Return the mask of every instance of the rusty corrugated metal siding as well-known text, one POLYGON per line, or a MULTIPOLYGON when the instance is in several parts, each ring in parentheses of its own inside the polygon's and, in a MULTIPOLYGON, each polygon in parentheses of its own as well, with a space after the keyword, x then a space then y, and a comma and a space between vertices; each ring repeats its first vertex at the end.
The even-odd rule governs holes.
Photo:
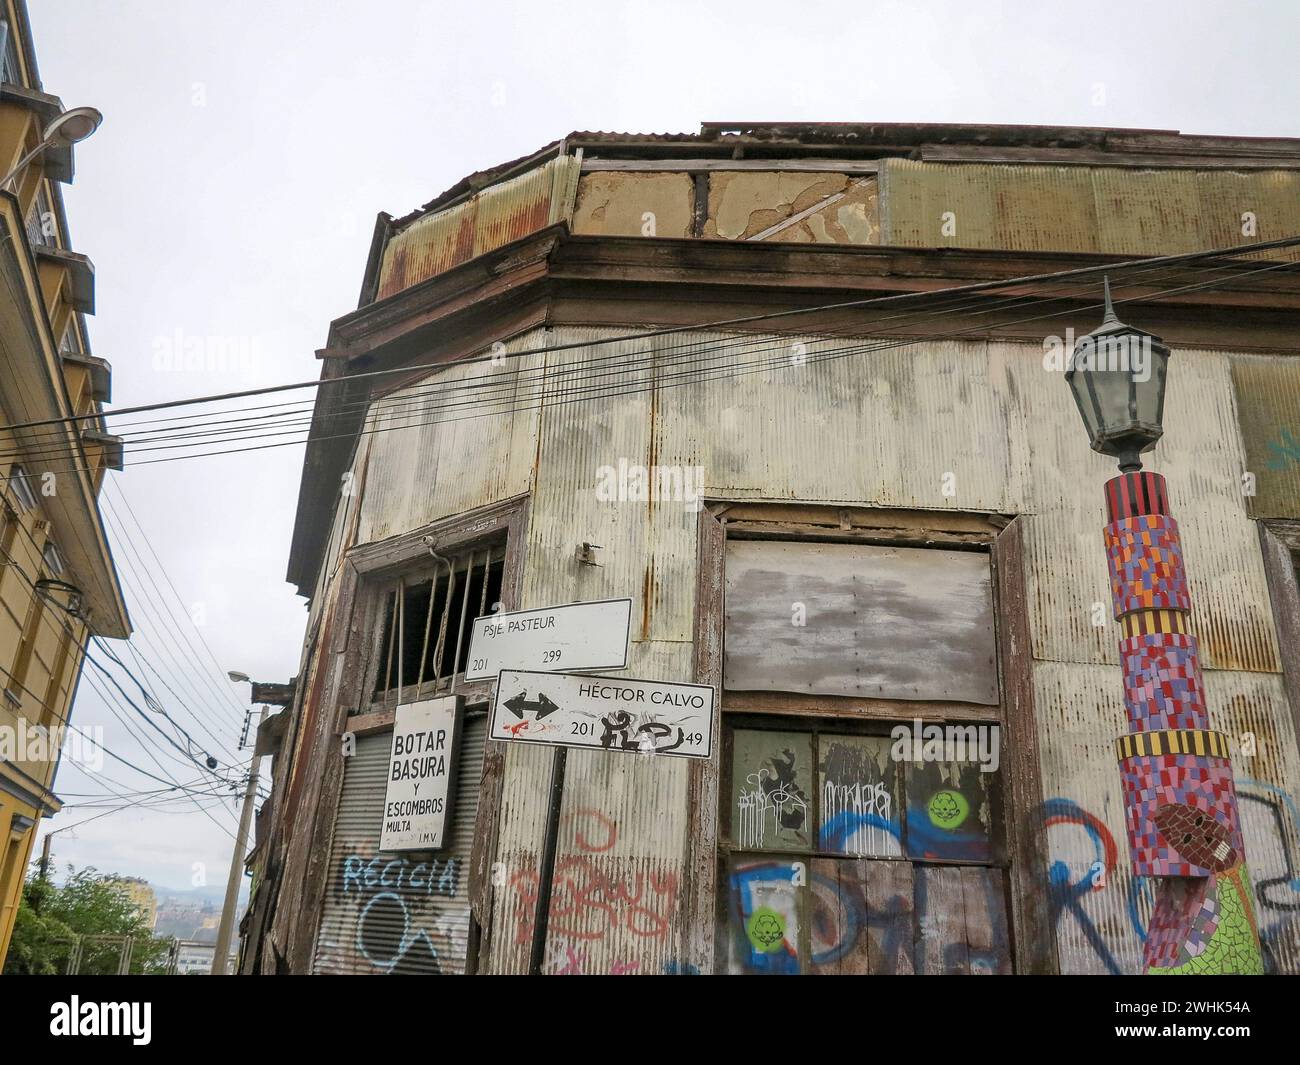
MULTIPOLYGON (((844 340, 697 333, 530 356, 530 371, 547 370, 545 409, 425 425, 431 380, 461 381, 514 372, 486 364, 456 368, 404 390, 406 427, 371 435, 359 539, 376 541, 531 489, 523 607, 631 595, 635 606, 628 676, 683 680, 691 674, 697 513, 685 500, 624 503, 600 498, 602 472, 623 464, 700 468, 702 492, 715 497, 1023 514, 1038 725, 1051 853, 1058 943, 1066 971, 1135 971, 1148 908, 1145 889, 1129 881, 1113 742, 1124 721, 1102 545, 1102 485, 1111 463, 1085 448, 1067 389, 1036 344, 924 340, 821 362, 816 357, 852 346, 844 340), (670 388, 683 362, 718 357, 713 379, 670 388), (573 552, 580 541, 601 544, 600 567, 576 566, 573 552), (1098 886, 1081 887, 1097 861, 1107 862, 1107 839, 1116 865, 1098 886), (597 376, 639 360, 626 379, 597 376), (1090 606, 1105 603, 1105 625, 1094 625, 1090 606)), ((1236 419, 1232 358, 1224 352, 1179 349, 1166 412, 1170 435, 1154 453, 1152 467, 1167 472, 1186 551, 1213 719, 1239 745, 1245 732, 1257 737, 1257 755, 1237 758, 1245 825, 1270 964, 1289 971, 1300 969, 1291 887, 1297 868, 1295 793, 1300 775, 1254 528, 1239 487, 1246 460, 1236 419)), ((574 750, 567 765, 553 937, 545 965, 549 972, 675 972, 685 963, 679 906, 685 877, 688 765, 680 761, 574 750)), ((507 874, 495 895, 484 966, 491 972, 526 969, 538 859, 552 762, 545 748, 511 748, 507 753, 497 857, 507 874)), ((517 338, 520 347, 622 337, 608 328, 561 328, 517 338)), ((543 383, 521 378, 512 394, 536 399, 543 383)))
MULTIPOLYGON (((373 542, 491 503, 522 494, 531 488, 538 419, 537 389, 528 374, 541 364, 541 355, 507 359, 500 366, 484 361, 451 365, 379 400, 366 421, 370 453, 360 518, 359 542, 373 542), (482 417, 484 411, 500 412, 482 417)), ((506 353, 540 345, 544 333, 532 330, 506 343, 506 353)))
POLYGON ((1247 462, 1245 470, 1254 475, 1255 495, 1246 497, 1253 517, 1300 519, 1300 360, 1293 357, 1268 357, 1240 355, 1232 358, 1232 374, 1247 462))
POLYGON ((444 210, 419 217, 391 237, 385 249, 380 269, 377 296, 380 300, 476 256, 516 240, 571 215, 580 160, 565 155, 472 195, 469 199, 444 210))
MULTIPOLYGON (((1071 166, 927 163, 889 158, 881 164, 882 244, 905 246, 1114 253, 1137 256, 1197 251, 1284 237, 1300 232, 1300 174, 1294 171, 1162 170, 1071 166), (1243 233, 1244 213, 1254 215, 1256 233, 1243 233), (944 233, 945 221, 956 227, 954 233, 944 233)), ((1300 249, 1267 253, 1274 258, 1298 258, 1300 249)))

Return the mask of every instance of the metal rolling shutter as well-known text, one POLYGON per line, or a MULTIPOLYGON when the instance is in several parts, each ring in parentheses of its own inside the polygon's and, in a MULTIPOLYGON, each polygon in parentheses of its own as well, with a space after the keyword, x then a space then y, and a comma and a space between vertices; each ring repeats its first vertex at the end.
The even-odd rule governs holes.
POLYGON ((467 712, 464 719, 452 810, 451 846, 435 854, 405 853, 379 854, 378 847, 384 804, 391 731, 360 738, 345 770, 328 869, 328 882, 313 967, 318 974, 464 974, 470 917, 468 874, 486 736, 487 714, 467 712))

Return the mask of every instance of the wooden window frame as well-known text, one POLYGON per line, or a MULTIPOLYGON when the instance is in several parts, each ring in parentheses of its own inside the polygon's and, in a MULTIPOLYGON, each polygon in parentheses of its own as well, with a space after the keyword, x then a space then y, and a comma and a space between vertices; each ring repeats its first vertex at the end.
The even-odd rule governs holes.
MULTIPOLYGON (((710 499, 700 511, 697 528, 697 574, 694 649, 694 680, 718 689, 713 734, 723 737, 723 713, 808 715, 823 719, 851 717, 855 720, 996 723, 1001 727, 1003 822, 996 827, 1008 866, 1008 921, 1014 972, 1021 974, 1055 973, 1059 966, 1047 895, 1047 853, 1037 729, 1034 717, 1032 667, 1024 570, 1023 524, 1020 518, 955 511, 924 511, 710 499), (728 693, 722 687, 726 542, 729 538, 874 544, 883 546, 949 548, 984 551, 990 555, 1000 704, 993 706, 757 693, 728 693)), ((689 815, 686 872, 683 895, 684 954, 702 973, 716 970, 721 890, 718 883, 722 752, 718 759, 692 764, 688 793, 689 815)))
MULTIPOLYGON (((403 561, 366 576, 363 609, 368 617, 367 637, 371 642, 361 693, 361 703, 356 716, 370 716, 392 711, 397 704, 450 695, 465 696, 467 706, 487 705, 494 681, 490 679, 466 682, 462 672, 400 687, 379 689, 379 675, 386 667, 383 657, 386 623, 387 601, 395 578, 431 575, 435 589, 441 573, 441 566, 429 552, 429 546, 421 545, 424 549, 403 561)), ((457 547, 447 545, 433 548, 441 556, 458 562, 467 555, 500 553, 503 584, 505 571, 505 557, 509 550, 508 530, 500 530, 485 538, 475 538, 457 547)), ((456 656, 461 648, 450 643, 452 623, 458 627, 464 622, 456 613, 454 592, 448 615, 448 642, 443 649, 456 656)), ((426 632, 426 639, 436 638, 432 632, 426 632)))
MULTIPOLYGON (((327 862, 334 834, 345 760, 338 756, 338 745, 345 734, 361 736, 393 728, 395 708, 362 715, 348 712, 365 704, 367 655, 372 657, 374 588, 387 576, 428 556, 429 545, 443 555, 505 532, 505 562, 500 599, 503 611, 519 609, 526 552, 530 496, 521 495, 463 514, 435 522, 384 541, 354 547, 346 553, 331 639, 316 653, 341 659, 336 688, 322 707, 328 722, 317 736, 308 764, 318 767, 322 780, 308 846, 313 862, 327 862)), ((468 871, 472 922, 481 930, 491 929, 491 868, 496 850, 505 762, 504 744, 486 744, 477 817, 479 825, 468 871)), ((323 863, 319 875, 306 877, 299 905, 308 925, 293 952, 292 966, 307 972, 315 955, 326 888, 323 863)), ((457 693, 465 696, 467 708, 488 703, 492 681, 464 685, 457 693)), ((487 956, 487 943, 478 943, 477 958, 487 956)))
POLYGON ((1300 561, 1300 520, 1271 519, 1258 522, 1261 548, 1274 621, 1284 688, 1289 706, 1298 748, 1300 746, 1300 577, 1297 572, 1300 561))

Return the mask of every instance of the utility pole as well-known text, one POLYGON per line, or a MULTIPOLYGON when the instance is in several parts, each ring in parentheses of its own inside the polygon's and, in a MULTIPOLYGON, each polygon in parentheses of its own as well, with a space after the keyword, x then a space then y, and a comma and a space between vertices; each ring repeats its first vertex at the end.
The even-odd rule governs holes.
POLYGON ((43 883, 48 881, 48 872, 51 855, 51 849, 52 833, 47 832, 44 838, 42 846, 42 855, 40 861, 40 879, 43 883))
MULTIPOLYGON (((243 873, 243 866, 247 851, 247 839, 254 809, 261 756, 254 753, 251 763, 228 881, 218 933, 215 954, 211 971, 211 975, 226 975, 227 964, 238 901, 238 891, 243 873)), ((267 715, 270 706, 263 704, 258 723, 259 730, 267 715)), ((256 753, 256 733, 253 746, 256 753)))

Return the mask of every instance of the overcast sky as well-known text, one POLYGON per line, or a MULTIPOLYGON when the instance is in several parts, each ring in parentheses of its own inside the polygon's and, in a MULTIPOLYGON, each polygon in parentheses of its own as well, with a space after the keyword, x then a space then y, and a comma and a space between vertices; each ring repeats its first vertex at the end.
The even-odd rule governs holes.
MULTIPOLYGON (((97 313, 89 322, 93 350, 114 366, 114 402, 123 406, 315 377, 329 321, 354 308, 376 212, 404 214, 473 171, 522 155, 572 131, 691 132, 703 121, 905 121, 1055 124, 1176 129, 1192 133, 1300 136, 1300 74, 1294 60, 1300 9, 1294 2, 1046 3, 769 3, 436 3, 394 0, 336 3, 277 0, 28 0, 44 87, 70 107, 89 103, 106 115, 101 131, 77 149, 76 183, 65 190, 73 246, 95 263, 97 313), (168 353, 192 339, 250 357, 195 373, 164 369, 168 353)), ((233 745, 249 689, 223 680, 198 638, 221 665, 266 680, 286 680, 298 670, 304 604, 283 581, 303 450, 297 447, 139 467, 110 475, 109 518, 130 529, 125 497, 161 561, 161 571, 142 542, 114 544, 139 636, 136 651, 168 680, 152 684, 156 696, 202 741, 201 722, 233 745)), ((210 885, 224 883, 237 818, 229 805, 209 811, 116 812, 54 837, 56 859, 188 888, 201 862, 210 885)), ((151 754, 184 781, 200 775, 130 737, 85 681, 73 717, 79 728, 103 727, 108 749, 157 774, 151 754)), ((109 757, 97 781, 65 764, 55 789, 65 794, 162 788, 109 757)), ((58 830, 103 810, 70 806, 47 826, 58 830)))

